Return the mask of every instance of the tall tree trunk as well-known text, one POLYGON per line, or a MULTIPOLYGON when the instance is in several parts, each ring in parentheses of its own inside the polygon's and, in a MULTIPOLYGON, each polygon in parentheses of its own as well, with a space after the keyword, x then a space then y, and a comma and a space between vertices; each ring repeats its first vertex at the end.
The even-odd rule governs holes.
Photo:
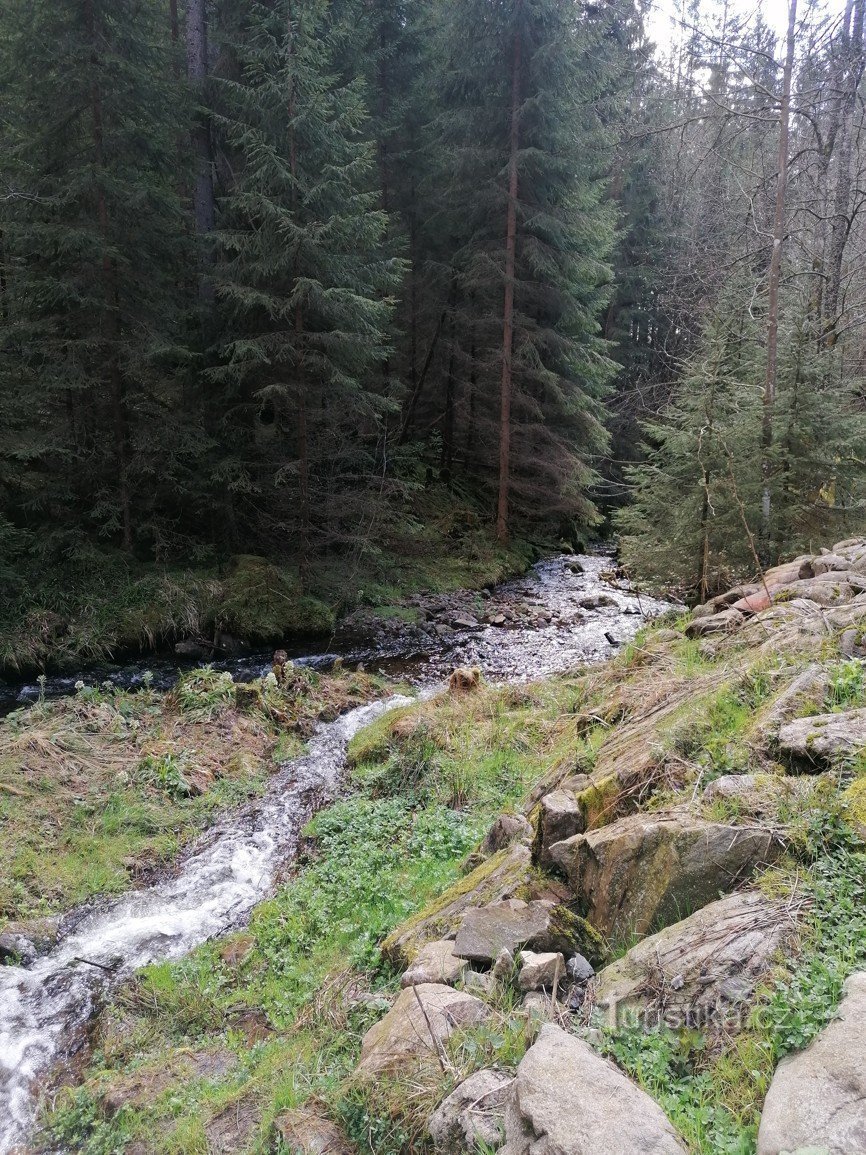
POLYGON ((789 138, 791 89, 794 61, 797 0, 790 0, 785 60, 779 118, 780 126, 772 250, 768 286, 767 359, 762 418, 762 502, 760 538, 764 564, 768 564, 771 536, 771 480, 772 466, 770 457, 773 441, 773 420, 777 389, 779 294, 782 254, 786 217, 786 196, 789 138))
POLYGON ((836 343, 844 252, 849 232, 849 207, 852 184, 852 152, 854 129, 853 119, 857 94, 864 69, 863 46, 863 0, 859 0, 852 6, 849 0, 842 32, 843 44, 842 86, 838 135, 839 142, 828 257, 826 291, 824 297, 824 338, 826 346, 831 347, 836 343))
POLYGON ((118 344, 120 337, 119 298, 116 266, 110 254, 109 217, 104 181, 106 167, 102 95, 98 81, 99 65, 94 7, 93 0, 85 0, 84 11, 91 47, 92 80, 90 89, 92 130, 95 166, 99 174, 96 184, 97 218, 103 246, 102 274, 106 313, 105 329, 108 340, 107 370, 109 390, 109 399, 118 485, 118 501, 120 508, 123 548, 129 552, 133 548, 131 503, 128 480, 127 442, 128 435, 123 380, 118 358, 118 344))
MULTIPOLYGON (((499 467, 499 484, 496 533, 499 541, 504 544, 508 539, 510 473, 513 342, 514 289, 517 223, 519 125, 521 80, 521 57, 522 45, 519 25, 515 30, 513 51, 509 175, 505 261, 505 294, 503 314, 503 339, 500 408, 499 467)), ((517 17, 519 21, 520 8, 518 4, 517 17)))
MULTIPOLYGON (((215 229, 215 203, 213 173, 213 159, 208 119, 205 104, 207 96, 206 89, 209 67, 208 61, 207 0, 188 0, 186 34, 187 72, 198 106, 191 133, 191 140, 196 163, 196 169, 193 193, 193 206, 196 231, 200 238, 207 238, 215 229)), ((209 304, 213 299, 213 283, 204 270, 200 278, 200 297, 209 304)), ((204 252, 203 259, 208 264, 208 253, 204 252)))
POLYGON ((172 66, 175 77, 179 76, 179 63, 176 51, 179 40, 179 23, 178 0, 169 0, 169 20, 172 49, 172 66))

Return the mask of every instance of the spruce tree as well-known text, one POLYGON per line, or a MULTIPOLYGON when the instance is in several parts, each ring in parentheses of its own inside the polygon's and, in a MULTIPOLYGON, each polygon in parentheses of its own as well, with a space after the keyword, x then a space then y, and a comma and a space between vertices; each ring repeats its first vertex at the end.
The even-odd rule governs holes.
POLYGON ((58 0, 12 0, 6 11, 2 87, 15 93, 4 127, 4 195, 0 209, 4 254, 3 307, 0 311, 0 390, 10 421, 2 446, 4 505, 16 524, 50 522, 54 538, 43 528, 38 537, 43 548, 54 540, 70 548, 91 534, 129 550, 144 541, 152 546, 161 476, 170 471, 170 440, 163 435, 174 401, 171 382, 179 282, 184 256, 176 148, 182 126, 182 105, 172 77, 169 23, 157 0, 89 0, 73 6, 58 0))
POLYGON ((611 276, 607 262, 613 242, 613 215, 605 200, 604 163, 607 134, 602 119, 610 76, 600 49, 610 31, 610 17, 585 13, 564 0, 512 0, 494 5, 478 0, 460 0, 439 13, 445 24, 446 84, 437 125, 439 154, 446 171, 437 224, 451 239, 451 296, 460 380, 453 385, 475 426, 474 464, 498 479, 500 537, 506 536, 512 520, 544 514, 586 526, 597 516, 587 493, 595 477, 594 460, 605 448, 603 397, 613 369, 597 326, 611 276))
POLYGON ((375 463, 382 415, 391 403, 381 389, 381 366, 386 355, 392 290, 399 284, 400 264, 390 259, 382 243, 388 223, 371 176, 376 155, 365 133, 368 115, 361 83, 341 77, 334 67, 341 29, 334 27, 324 0, 246 0, 237 10, 236 44, 240 79, 222 81, 223 127, 236 179, 220 203, 215 283, 225 328, 213 377, 220 387, 219 403, 225 419, 216 482, 231 491, 233 516, 247 540, 272 549, 276 538, 307 567, 315 552, 357 539, 378 488, 375 463))

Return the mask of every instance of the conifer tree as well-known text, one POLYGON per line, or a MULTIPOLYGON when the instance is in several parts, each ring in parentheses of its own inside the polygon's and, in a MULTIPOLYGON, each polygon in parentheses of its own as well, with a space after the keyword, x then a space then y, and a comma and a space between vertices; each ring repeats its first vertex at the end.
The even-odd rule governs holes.
POLYGON ((225 430, 219 479, 234 493, 234 515, 259 542, 288 534, 305 568, 315 550, 354 539, 364 518, 365 500, 376 484, 374 465, 381 415, 390 405, 380 388, 393 290, 401 272, 399 262, 389 261, 382 244, 387 224, 372 177, 375 149, 365 136, 368 115, 360 82, 342 78, 333 67, 339 36, 323 0, 247 0, 239 9, 238 33, 240 80, 223 82, 224 129, 237 178, 220 205, 216 283, 226 328, 214 377, 221 387, 221 408, 232 420, 225 430))
MULTIPOLYGON (((20 468, 5 469, 6 505, 17 522, 49 519, 58 538, 70 542, 81 528, 129 550, 149 535, 160 486, 153 483, 153 451, 158 443, 166 472, 168 445, 161 431, 173 402, 170 379, 179 272, 185 261, 180 206, 175 190, 182 105, 172 80, 169 27, 157 0, 88 0, 72 6, 57 0, 12 0, 6 11, 2 87, 17 94, 8 107, 3 173, 4 306, 0 318, 0 393, 12 415, 11 433, 0 453, 20 468)), ((43 527, 41 544, 50 540, 43 527)))
POLYGON ((498 531, 506 538, 512 514, 525 517, 536 509, 587 525, 596 515, 586 492, 595 477, 591 460, 605 448, 602 400, 612 369, 599 335, 598 316, 607 292, 614 220, 604 198, 603 161, 607 134, 602 119, 610 76, 599 50, 611 28, 606 16, 589 14, 562 0, 513 0, 492 6, 479 0, 459 0, 444 13, 447 86, 438 123, 439 148, 448 180, 441 203, 441 221, 451 234, 455 327, 462 335, 462 360, 472 378, 473 418, 479 425, 478 457, 498 479, 498 531))

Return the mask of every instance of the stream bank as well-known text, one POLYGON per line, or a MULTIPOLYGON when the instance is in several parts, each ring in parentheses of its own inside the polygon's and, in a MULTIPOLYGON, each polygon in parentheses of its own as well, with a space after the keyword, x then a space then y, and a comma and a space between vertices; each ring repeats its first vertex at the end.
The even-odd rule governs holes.
MULTIPOLYGON (((3 1101, 0 1150, 8 1150, 27 1127, 33 1111, 32 1087, 78 1037, 82 1025, 104 993, 147 962, 178 957, 203 940, 243 924, 255 903, 268 895, 283 864, 291 860, 304 822, 339 785, 346 742, 356 728, 365 725, 388 704, 379 702, 323 726, 312 739, 308 753, 285 764, 239 823, 236 817, 213 828, 173 877, 71 920, 56 946, 26 969, 13 966, 0 970, 0 1097, 3 1101)), ((431 648, 418 648, 416 636, 396 653, 371 652, 377 664, 423 686, 448 672, 457 661, 482 661, 491 676, 525 680, 612 652, 636 630, 644 613, 660 612, 662 604, 640 600, 626 589, 613 589, 600 576, 611 564, 606 558, 565 556, 540 563, 532 575, 493 593, 492 604, 507 607, 517 598, 527 611, 496 611, 505 621, 453 622, 447 633, 431 632, 431 648)), ((447 847, 464 848, 465 832, 453 843, 441 833, 447 847)))

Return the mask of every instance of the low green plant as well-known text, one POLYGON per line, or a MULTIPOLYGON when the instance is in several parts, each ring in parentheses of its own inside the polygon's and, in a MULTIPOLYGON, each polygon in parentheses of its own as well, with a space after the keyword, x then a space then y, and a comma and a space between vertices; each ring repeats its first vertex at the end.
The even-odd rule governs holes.
POLYGON ((137 777, 143 784, 164 792, 174 799, 188 796, 192 790, 184 774, 184 759, 176 754, 167 753, 162 755, 146 755, 140 762, 137 769, 137 777))
POLYGON ((832 711, 842 711, 863 706, 866 702, 866 664, 856 658, 838 663, 831 669, 829 685, 825 701, 826 707, 832 711))

